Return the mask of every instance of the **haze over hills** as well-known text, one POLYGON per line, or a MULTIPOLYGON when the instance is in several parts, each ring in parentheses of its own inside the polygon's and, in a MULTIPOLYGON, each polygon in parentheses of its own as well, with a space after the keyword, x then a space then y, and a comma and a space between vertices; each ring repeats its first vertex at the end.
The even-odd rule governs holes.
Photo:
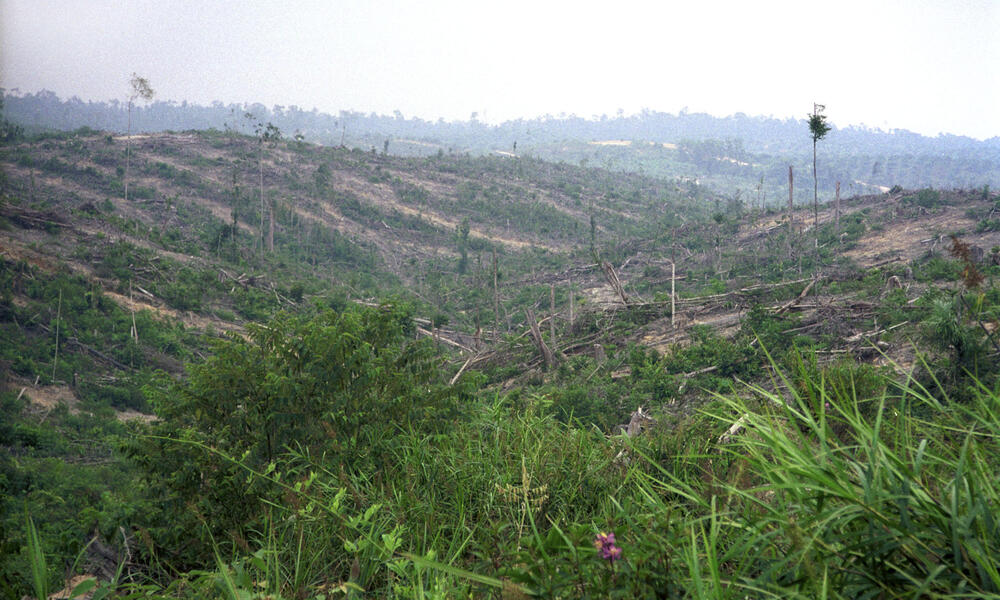
MULTIPOLYGON (((160 101, 132 109, 136 130, 154 132, 212 128, 250 133, 249 113, 260 123, 272 122, 288 137, 299 134, 307 141, 410 156, 425 156, 438 153, 509 153, 669 178, 696 180, 726 195, 761 196, 777 204, 787 197, 787 167, 792 164, 802 180, 811 173, 811 140, 805 120, 783 120, 739 114, 721 118, 704 114, 643 112, 635 115, 603 116, 589 119, 564 115, 490 125, 473 119, 465 122, 426 121, 416 118, 347 112, 331 115, 294 106, 268 108, 260 104, 226 105, 217 102, 209 106, 160 101)), ((903 130, 884 131, 857 126, 833 128, 819 145, 819 187, 826 202, 833 198, 835 183, 840 181, 845 194, 875 192, 898 185, 907 188, 934 187, 947 189, 1000 186, 1000 136, 984 140, 952 135, 928 137, 903 130)), ((69 130, 80 128, 124 132, 127 122, 127 106, 120 102, 84 102, 74 98, 62 100, 50 92, 5 96, 8 118, 30 130, 69 130)), ((811 202, 810 186, 799 185, 796 192, 796 203, 811 202)))

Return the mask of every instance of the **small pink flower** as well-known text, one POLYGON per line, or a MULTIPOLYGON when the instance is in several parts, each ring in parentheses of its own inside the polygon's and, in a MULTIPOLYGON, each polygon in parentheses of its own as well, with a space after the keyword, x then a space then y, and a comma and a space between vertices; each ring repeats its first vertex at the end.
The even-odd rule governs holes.
POLYGON ((622 549, 615 544, 616 541, 614 533, 607 533, 601 532, 596 537, 594 541, 594 546, 599 550, 600 557, 612 563, 616 560, 620 559, 622 555, 622 549))

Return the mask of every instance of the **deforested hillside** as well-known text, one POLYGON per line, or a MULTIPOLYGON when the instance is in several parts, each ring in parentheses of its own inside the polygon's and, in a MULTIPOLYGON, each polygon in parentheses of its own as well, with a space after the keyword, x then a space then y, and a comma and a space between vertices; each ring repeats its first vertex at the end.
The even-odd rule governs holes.
MULTIPOLYGON (((466 121, 429 121, 397 113, 391 116, 348 111, 331 114, 303 108, 215 102, 210 106, 159 101, 134 107, 136 121, 144 132, 214 128, 252 133, 255 125, 243 116, 250 113, 258 122, 272 122, 283 131, 323 145, 373 150, 399 156, 433 156, 440 152, 490 156, 517 154, 624 173, 642 173, 667 179, 698 181, 728 195, 766 195, 776 201, 789 164, 804 175, 809 170, 810 139, 806 120, 757 116, 739 113, 723 117, 684 111, 676 114, 647 110, 634 114, 580 116, 562 114, 490 124, 473 117, 466 121)), ((844 126, 832 106, 834 123, 822 146, 823 168, 817 185, 828 200, 838 180, 851 196, 894 186, 943 188, 1000 187, 1000 138, 978 139, 957 135, 926 136, 905 130, 885 130, 859 125, 844 126)), ((120 102, 83 102, 78 99, 62 99, 50 91, 29 94, 4 94, 9 119, 33 132, 72 131, 82 127, 121 132, 128 131, 128 107, 120 102)), ((806 202, 810 198, 803 186, 796 196, 796 202, 806 202)))
POLYGON ((603 242, 647 235, 682 212, 692 219, 705 214, 704 191, 640 176, 623 176, 520 157, 476 158, 443 154, 417 160, 291 141, 261 142, 260 138, 208 132, 125 136, 114 136, 84 131, 6 147, 3 158, 7 189, 30 204, 87 222, 134 223, 133 231, 122 225, 118 238, 171 251, 187 247, 196 255, 204 248, 226 259, 238 260, 287 252, 308 262, 323 261, 399 277, 415 275, 405 261, 455 261, 460 256, 459 238, 472 255, 495 250, 501 254, 548 252, 558 261, 588 248, 593 236, 603 242), (124 202, 126 145, 131 153, 130 199, 124 202))
POLYGON ((17 140, 0 147, 0 363, 5 387, 0 396, 0 526, 14 534, 0 542, 0 583, 16 596, 92 585, 102 594, 138 593, 161 598, 403 596, 431 585, 443 597, 724 596, 725 589, 811 599, 830 577, 845 598, 881 590, 890 598, 911 593, 914 581, 944 594, 963 586, 984 596, 995 592, 995 513, 996 387, 1000 381, 1000 199, 990 190, 893 189, 790 212, 760 197, 723 194, 695 183, 550 162, 521 155, 401 157, 262 135, 199 131, 122 136, 89 130, 17 140), (803 542, 804 531, 821 532, 822 545, 803 542), (916 530, 932 552, 911 546, 916 530), (715 592, 696 591, 718 574, 715 592))

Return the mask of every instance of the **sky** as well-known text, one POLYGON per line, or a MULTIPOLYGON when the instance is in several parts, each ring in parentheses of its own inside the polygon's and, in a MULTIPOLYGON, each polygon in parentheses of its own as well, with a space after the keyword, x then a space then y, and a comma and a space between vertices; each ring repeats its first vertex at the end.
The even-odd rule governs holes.
POLYGON ((885 130, 905 129, 926 135, 947 133, 984 139, 1000 135, 1000 0, 843 0, 835 2, 744 0, 573 1, 381 0, 272 1, 184 0, 0 0, 0 87, 29 94, 43 89, 85 100, 127 99, 132 72, 147 78, 159 99, 205 104, 255 102, 331 112, 350 110, 463 121, 475 113, 486 123, 564 113, 585 117, 654 110, 804 118, 816 102, 824 104, 829 119, 835 126, 864 125, 885 130))

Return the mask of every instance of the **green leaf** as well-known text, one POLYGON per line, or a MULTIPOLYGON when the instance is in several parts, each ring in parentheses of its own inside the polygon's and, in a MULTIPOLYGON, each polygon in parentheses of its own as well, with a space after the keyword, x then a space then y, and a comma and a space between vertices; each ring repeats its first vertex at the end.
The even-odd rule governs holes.
POLYGON ((28 532, 28 537, 29 555, 31 564, 32 580, 37 600, 47 600, 48 594, 48 573, 46 561, 37 530, 30 516, 26 516, 26 521, 28 532))
POLYGON ((72 589, 69 596, 70 599, 86 594, 97 585, 97 578, 90 578, 92 579, 87 579, 81 582, 72 589))

